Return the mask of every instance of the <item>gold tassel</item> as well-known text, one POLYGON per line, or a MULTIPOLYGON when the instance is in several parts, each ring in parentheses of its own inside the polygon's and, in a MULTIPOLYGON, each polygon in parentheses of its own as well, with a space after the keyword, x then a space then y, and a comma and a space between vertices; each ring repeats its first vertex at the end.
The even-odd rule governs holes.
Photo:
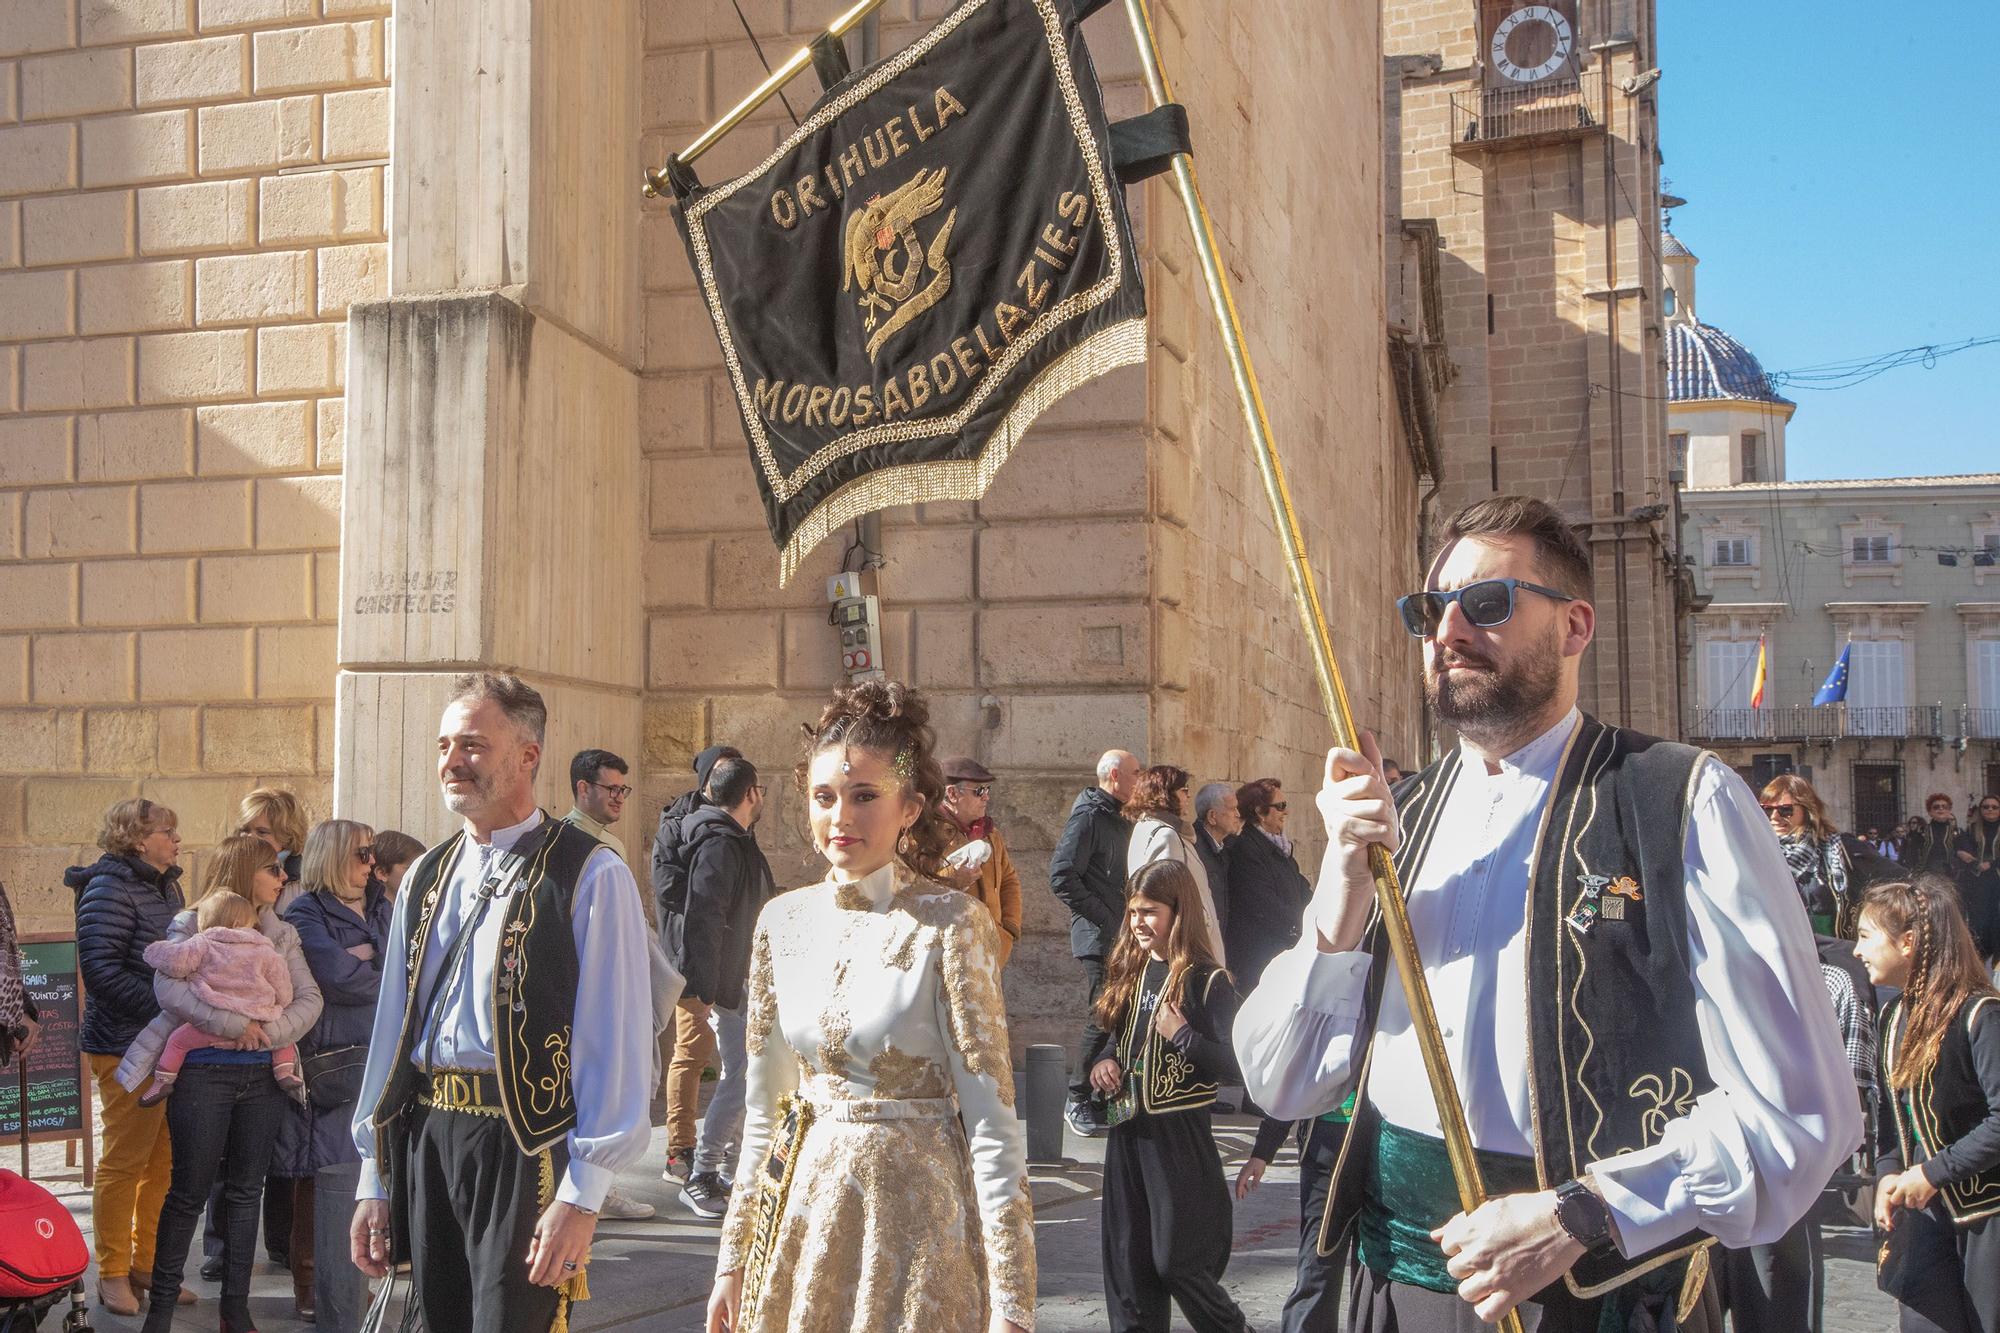
MULTIPOLYGON (((580 1265, 575 1275, 556 1285, 559 1296, 557 1310, 549 1333, 569 1333, 569 1314, 572 1303, 590 1299, 586 1264, 580 1265)), ((538 1206, 545 1211, 555 1195, 556 1183, 551 1152, 546 1149, 537 1155, 538 1171, 538 1206)))

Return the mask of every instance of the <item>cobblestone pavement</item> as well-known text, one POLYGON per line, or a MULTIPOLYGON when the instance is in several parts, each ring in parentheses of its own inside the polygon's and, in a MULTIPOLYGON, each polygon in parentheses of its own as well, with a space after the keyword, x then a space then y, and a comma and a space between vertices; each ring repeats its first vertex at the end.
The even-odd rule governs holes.
MULTIPOLYGON (((649 1333, 688 1333, 700 1329, 713 1266, 715 1223, 698 1220, 677 1200, 678 1187, 657 1175, 664 1150, 663 1132, 657 1131, 647 1168, 626 1173, 620 1187, 660 1210, 654 1221, 601 1224, 591 1271, 593 1298, 575 1309, 572 1326, 579 1333, 613 1330, 649 1333)), ((1038 1328, 1043 1333, 1098 1333, 1106 1327, 1099 1264, 1099 1181, 1103 1142, 1071 1137, 1066 1146, 1072 1157, 1059 1167, 1037 1167, 1033 1173, 1040 1277, 1038 1328)), ((1298 1232, 1296 1156, 1288 1146, 1250 1199, 1234 1208, 1234 1251, 1225 1283, 1255 1329, 1273 1330, 1291 1284, 1298 1232)), ((1826 1297, 1823 1333, 1886 1333, 1896 1326, 1894 1307, 1874 1286, 1869 1233, 1856 1225, 1829 1225, 1826 1231, 1826 1297)), ((293 1318, 288 1277, 260 1259, 253 1291, 253 1312, 263 1333, 301 1333, 310 1328, 293 1318)), ((60 1144, 34 1148, 35 1176, 56 1191, 88 1231, 90 1198, 78 1168, 66 1167, 60 1144)), ((1223 1117, 1217 1130, 1231 1176, 1249 1145, 1255 1125, 1239 1117, 1223 1117)), ((202 1301, 178 1312, 177 1327, 206 1332, 215 1328, 214 1284, 195 1281, 202 1301)), ((110 1333, 133 1333, 139 1322, 94 1312, 95 1326, 110 1333)), ((17 1166, 11 1153, 0 1153, 0 1165, 17 1166)))

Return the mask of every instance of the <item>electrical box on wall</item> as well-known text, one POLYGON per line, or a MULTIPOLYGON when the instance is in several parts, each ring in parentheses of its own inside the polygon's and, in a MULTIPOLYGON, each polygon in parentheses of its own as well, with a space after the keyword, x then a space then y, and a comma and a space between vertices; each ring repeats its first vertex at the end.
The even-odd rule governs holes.
POLYGON ((863 592, 861 576, 855 572, 830 577, 828 585, 829 598, 832 604, 829 619, 837 634, 840 667, 850 680, 876 679, 886 675, 882 654, 878 597, 863 592))

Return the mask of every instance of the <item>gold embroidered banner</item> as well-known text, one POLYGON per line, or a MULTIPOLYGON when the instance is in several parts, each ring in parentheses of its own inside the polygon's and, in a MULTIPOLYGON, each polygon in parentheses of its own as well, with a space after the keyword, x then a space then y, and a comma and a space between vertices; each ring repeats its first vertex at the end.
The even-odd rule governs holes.
POLYGON ((1086 380, 1146 356, 1143 294, 1099 89, 1070 0, 965 0, 910 46, 837 84, 772 155, 739 178, 707 188, 676 168, 677 217, 716 333, 779 556, 782 582, 835 527, 895 503, 978 499, 1037 415, 1086 380))

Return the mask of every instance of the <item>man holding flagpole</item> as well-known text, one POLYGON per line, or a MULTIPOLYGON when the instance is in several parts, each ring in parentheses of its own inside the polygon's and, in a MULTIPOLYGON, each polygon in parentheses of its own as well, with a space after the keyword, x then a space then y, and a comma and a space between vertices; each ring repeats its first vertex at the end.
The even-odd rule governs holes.
POLYGON ((1462 740, 1445 758, 1389 791, 1372 741, 1330 752, 1319 798, 1329 841, 1301 943, 1272 963, 1235 1023, 1235 1044, 1250 1097, 1280 1118, 1316 1117, 1357 1093, 1349 1146, 1333 1175, 1319 1246, 1356 1243, 1349 1326, 1361 1333, 1461 1331, 1515 1309, 1540 1333, 1685 1328, 1702 1292, 1709 1243, 1752 1246, 1786 1234, 1862 1136, 1859 1109, 1808 927, 1754 796, 1715 756, 1608 726, 1577 711, 1580 660, 1594 633, 1589 556, 1559 512, 1539 500, 1500 496, 1469 506, 1448 523, 1425 589, 1398 602, 1407 629, 1422 640, 1428 698, 1462 740), (1419 953, 1490 1199, 1461 1214, 1411 1015, 1383 939, 1368 862, 1371 844, 1393 848, 1419 953))

